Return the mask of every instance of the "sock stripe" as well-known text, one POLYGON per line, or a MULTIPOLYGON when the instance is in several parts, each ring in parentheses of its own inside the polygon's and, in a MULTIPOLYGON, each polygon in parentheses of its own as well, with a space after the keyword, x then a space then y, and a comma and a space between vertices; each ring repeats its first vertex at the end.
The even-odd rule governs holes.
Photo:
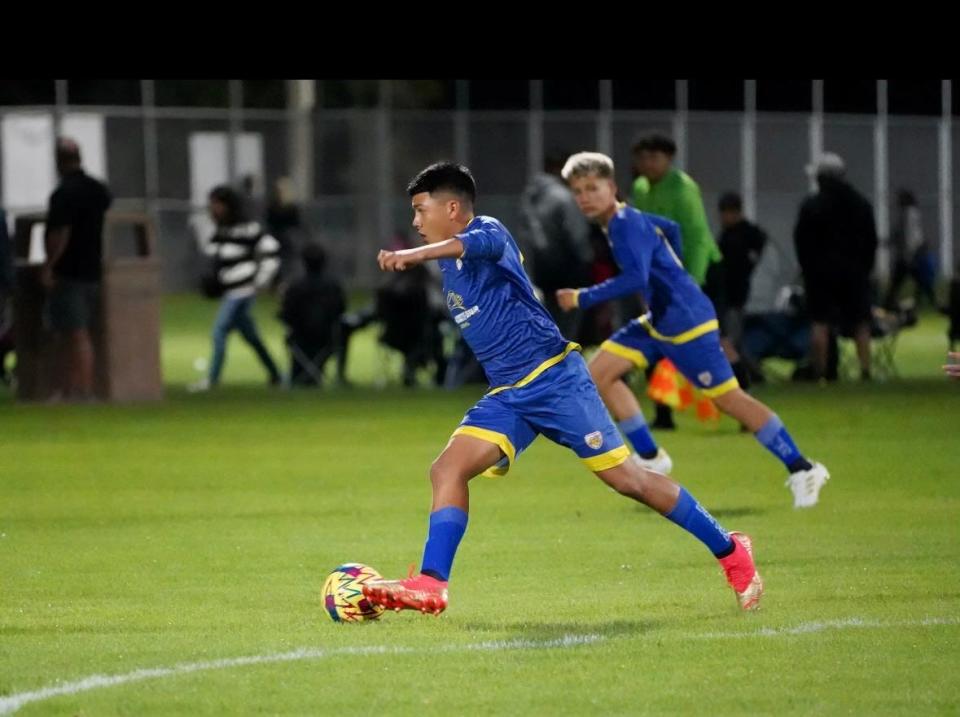
POLYGON ((758 440, 765 445, 769 444, 784 427, 782 420, 774 413, 763 426, 757 431, 755 435, 758 440))
POLYGON ((623 431, 627 433, 646 427, 647 423, 641 411, 636 414, 618 423, 618 427, 623 431))

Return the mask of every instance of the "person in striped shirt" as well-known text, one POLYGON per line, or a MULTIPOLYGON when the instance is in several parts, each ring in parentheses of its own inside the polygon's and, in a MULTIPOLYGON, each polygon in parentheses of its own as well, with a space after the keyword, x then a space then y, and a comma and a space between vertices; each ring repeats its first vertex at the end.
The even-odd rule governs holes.
POLYGON ((278 385, 281 381, 280 372, 262 340, 251 312, 258 289, 267 286, 279 268, 279 242, 264 230, 258 222, 247 220, 241 195, 230 186, 222 185, 211 190, 208 197, 208 212, 217 226, 213 236, 201 242, 201 251, 214 261, 217 282, 223 293, 212 333, 213 353, 206 378, 190 387, 196 391, 208 390, 219 384, 226 355, 226 340, 231 331, 237 330, 254 351, 267 372, 270 385, 278 385))

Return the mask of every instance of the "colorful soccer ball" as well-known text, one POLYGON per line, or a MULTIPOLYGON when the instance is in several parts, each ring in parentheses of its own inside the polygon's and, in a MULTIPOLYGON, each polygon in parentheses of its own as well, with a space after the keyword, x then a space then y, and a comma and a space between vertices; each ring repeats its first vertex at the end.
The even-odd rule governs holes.
POLYGON ((371 580, 381 579, 381 575, 372 567, 359 563, 345 563, 331 572, 324 583, 322 594, 325 610, 334 622, 356 622, 380 618, 384 607, 370 603, 362 592, 363 585, 371 580))

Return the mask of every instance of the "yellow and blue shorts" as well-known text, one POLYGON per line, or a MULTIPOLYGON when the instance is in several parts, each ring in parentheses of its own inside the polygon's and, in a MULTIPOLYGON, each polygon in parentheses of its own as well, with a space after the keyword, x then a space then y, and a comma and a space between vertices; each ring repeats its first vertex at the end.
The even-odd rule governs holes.
POLYGON ((599 395, 582 356, 574 350, 564 358, 541 373, 533 380, 517 386, 491 391, 468 411, 453 435, 466 435, 482 439, 497 445, 505 457, 483 475, 504 475, 519 455, 541 434, 554 442, 571 449, 592 472, 607 470, 623 463, 630 453, 599 395))
POLYGON ((643 317, 633 320, 601 344, 601 349, 629 360, 642 369, 655 365, 661 358, 667 358, 676 366, 677 370, 708 397, 717 398, 740 386, 720 345, 717 319, 705 322, 677 336, 665 336, 656 331, 643 317))

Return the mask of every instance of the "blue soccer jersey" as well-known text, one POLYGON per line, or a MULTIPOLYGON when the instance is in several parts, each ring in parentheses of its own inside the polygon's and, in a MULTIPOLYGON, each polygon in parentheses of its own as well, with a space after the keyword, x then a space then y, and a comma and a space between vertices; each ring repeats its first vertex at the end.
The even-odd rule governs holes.
POLYGON ((549 313, 536 298, 523 266, 518 246, 504 226, 494 218, 479 215, 458 236, 465 248, 461 258, 439 260, 448 309, 486 372, 492 388, 465 416, 453 435, 468 435, 497 445, 505 455, 501 462, 486 471, 485 475, 503 475, 539 433, 574 451, 591 471, 602 471, 623 463, 630 456, 600 397, 576 343, 564 339, 549 313))
POLYGON ((683 374, 709 397, 716 398, 737 388, 739 384, 719 343, 718 324, 712 303, 683 267, 676 248, 680 246, 679 226, 668 219, 622 206, 608 224, 607 230, 614 257, 623 273, 578 293, 578 306, 585 307, 634 292, 642 293, 649 307, 649 314, 632 320, 601 345, 601 349, 628 359, 641 368, 653 365, 662 358, 669 358, 683 374))
POLYGON ((465 247, 461 258, 439 260, 447 308, 483 368, 492 387, 500 388, 513 385, 548 367, 545 363, 560 361, 564 355, 578 346, 564 338, 552 318, 535 296, 529 279, 523 267, 520 252, 513 238, 503 224, 491 217, 477 215, 458 237, 465 247))
POLYGON ((657 338, 674 337, 709 323, 716 329, 716 316, 712 303, 684 269, 676 248, 680 246, 679 226, 670 220, 622 205, 607 226, 607 234, 613 255, 622 273, 597 285, 580 291, 577 298, 578 306, 585 309, 608 300, 639 292, 647 302, 650 310, 648 325, 651 335, 657 338))

